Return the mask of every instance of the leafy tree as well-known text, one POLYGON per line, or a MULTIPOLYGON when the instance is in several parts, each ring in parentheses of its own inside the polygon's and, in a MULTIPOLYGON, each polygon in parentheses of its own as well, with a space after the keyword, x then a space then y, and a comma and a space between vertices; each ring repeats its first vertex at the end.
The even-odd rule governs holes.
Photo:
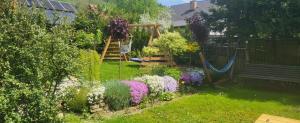
POLYGON ((180 55, 185 52, 187 51, 188 43, 187 45, 187 40, 181 36, 178 32, 168 32, 164 34, 162 34, 160 38, 156 39, 153 41, 153 45, 157 47, 162 51, 164 52, 168 52, 172 54, 173 55, 180 55))
MULTIPOLYGON (((164 8, 164 7, 158 4, 156 0, 102 0, 105 1, 108 3, 111 3, 115 5, 116 5, 116 9, 123 11, 123 18, 125 18, 130 21, 129 22, 133 23, 134 22, 138 22, 141 14, 145 13, 149 13, 151 17, 154 17, 158 15, 164 8)), ((118 16, 120 15, 116 15, 114 16, 118 16)))
POLYGON ((46 25, 47 19, 39 12, 35 11, 35 9, 19 8, 11 9, 10 0, 5 0, 2 7, 5 8, 0 15, 0 122, 56 122, 57 108, 56 99, 54 94, 57 89, 57 86, 64 77, 76 73, 78 53, 77 47, 73 43, 73 30, 71 27, 64 25, 60 25, 49 29, 46 25))
POLYGON ((234 0, 213 0, 212 2, 218 6, 211 10, 211 15, 203 14, 203 16, 212 30, 217 31, 225 31, 226 37, 232 37, 237 36, 242 39, 249 39, 253 38, 266 39, 300 39, 300 12, 300 0, 242 0, 238 1, 234 0))
MULTIPOLYGON (((139 21, 140 17, 141 14, 148 13, 152 17, 156 17, 162 10, 166 8, 157 3, 157 0, 60 0, 63 1, 70 2, 74 3, 79 10, 86 11, 88 4, 92 4, 99 5, 98 9, 107 16, 114 17, 119 17, 127 19, 130 23, 136 23, 139 21)), ((103 14, 101 17, 104 18, 103 14)))

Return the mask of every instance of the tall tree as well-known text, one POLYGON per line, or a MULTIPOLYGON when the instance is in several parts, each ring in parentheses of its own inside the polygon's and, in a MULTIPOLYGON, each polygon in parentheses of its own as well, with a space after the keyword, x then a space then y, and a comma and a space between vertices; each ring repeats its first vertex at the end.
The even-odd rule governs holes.
POLYGON ((228 37, 232 37, 237 36, 242 39, 248 39, 252 38, 261 39, 275 39, 279 40, 284 39, 300 39, 300 0, 238 0, 212 0, 212 2, 218 6, 211 10, 211 15, 206 14, 202 14, 211 29, 215 31, 225 31, 225 35, 228 37))

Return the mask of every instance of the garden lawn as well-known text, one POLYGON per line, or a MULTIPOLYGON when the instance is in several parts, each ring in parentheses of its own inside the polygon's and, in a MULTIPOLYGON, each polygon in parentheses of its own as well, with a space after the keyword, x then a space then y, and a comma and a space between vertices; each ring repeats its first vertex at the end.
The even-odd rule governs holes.
POLYGON ((122 80, 130 79, 137 76, 139 73, 139 67, 140 67, 139 63, 131 62, 121 62, 120 68, 121 73, 120 75, 120 79, 119 78, 119 62, 107 62, 105 61, 101 64, 100 69, 100 77, 101 81, 114 80, 122 80))
POLYGON ((129 116, 119 117, 104 121, 110 123, 168 123, 166 122, 175 123, 192 123, 201 122, 206 123, 210 122, 231 123, 238 123, 242 122, 249 123, 253 123, 260 115, 264 113, 274 115, 282 116, 296 119, 300 119, 300 96, 295 94, 288 94, 276 92, 271 92, 254 90, 244 89, 235 87, 221 91, 213 91, 213 90, 189 96, 182 97, 179 99, 164 105, 159 106, 145 111, 140 114, 129 116))

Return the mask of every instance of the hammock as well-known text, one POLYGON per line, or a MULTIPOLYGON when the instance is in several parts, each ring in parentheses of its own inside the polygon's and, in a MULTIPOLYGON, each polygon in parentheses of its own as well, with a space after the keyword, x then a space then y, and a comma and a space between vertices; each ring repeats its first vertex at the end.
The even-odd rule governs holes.
POLYGON ((224 66, 222 69, 218 69, 216 68, 206 60, 204 64, 205 64, 205 65, 213 75, 221 76, 225 74, 231 69, 235 62, 237 52, 235 52, 234 56, 230 58, 228 63, 225 65, 224 66))

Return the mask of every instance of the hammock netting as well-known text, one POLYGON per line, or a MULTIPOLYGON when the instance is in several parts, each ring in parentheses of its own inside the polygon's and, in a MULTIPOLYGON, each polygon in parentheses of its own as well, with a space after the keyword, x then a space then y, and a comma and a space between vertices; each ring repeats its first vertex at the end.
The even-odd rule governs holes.
POLYGON ((211 64, 206 60, 204 64, 212 75, 217 76, 223 76, 225 74, 231 69, 235 62, 236 56, 237 53, 235 52, 234 56, 232 56, 229 60, 227 64, 225 64, 223 68, 219 69, 218 69, 211 64))

